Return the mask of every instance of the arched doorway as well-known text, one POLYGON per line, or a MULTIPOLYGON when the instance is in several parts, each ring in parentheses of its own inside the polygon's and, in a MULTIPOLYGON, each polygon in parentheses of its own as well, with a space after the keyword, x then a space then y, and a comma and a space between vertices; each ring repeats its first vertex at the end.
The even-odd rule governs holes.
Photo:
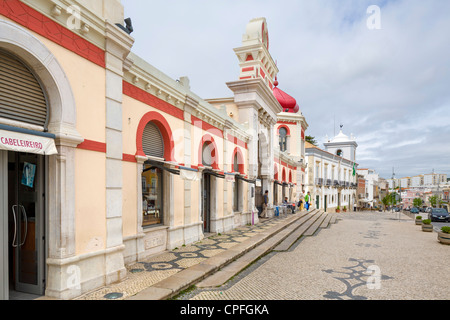
POLYGON ((219 152, 214 139, 211 135, 207 134, 202 139, 199 148, 199 167, 202 168, 202 174, 201 193, 202 197, 201 206, 201 216, 203 223, 203 233, 208 233, 212 232, 212 219, 216 219, 216 180, 220 175, 213 170, 219 170, 219 152))
POLYGON ((2 67, 3 79, 10 77, 10 81, 3 81, 2 108, 0 118, 1 129, 9 134, 20 134, 23 138, 15 151, 0 150, 0 236, 3 240, 0 246, 0 260, 7 262, 0 264, 0 299, 10 299, 10 289, 17 289, 29 293, 58 297, 76 296, 80 291, 71 287, 65 278, 56 276, 67 272, 68 264, 62 262, 75 254, 75 177, 74 173, 75 149, 83 140, 76 128, 76 109, 72 90, 64 71, 48 48, 29 32, 8 21, 0 21, 0 49, 3 53, 2 58, 2 67), (39 154, 38 148, 33 148, 39 139, 47 139, 57 149, 39 154), (22 86, 22 90, 17 92, 17 85, 22 86), (18 82, 13 78, 20 78, 24 81, 18 82), (8 236, 12 231, 12 243, 8 236))

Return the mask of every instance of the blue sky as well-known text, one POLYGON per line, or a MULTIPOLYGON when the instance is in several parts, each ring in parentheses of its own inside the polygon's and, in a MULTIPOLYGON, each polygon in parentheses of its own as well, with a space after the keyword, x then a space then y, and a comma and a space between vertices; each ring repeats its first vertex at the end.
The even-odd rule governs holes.
POLYGON ((168 1, 122 0, 126 16, 132 18, 135 31, 132 35, 136 40, 133 51, 166 74, 175 79, 185 75, 190 78, 192 91, 205 99, 232 96, 225 83, 237 80, 239 73, 238 62, 232 48, 239 47, 248 22, 255 17, 265 17, 268 23, 271 54, 278 64, 280 88, 296 98, 310 126, 307 133, 323 143, 326 135, 332 137, 342 123, 347 135, 354 134, 359 145, 357 159, 360 166, 374 169, 386 178, 390 177, 394 166, 397 177, 435 172, 450 174, 450 37, 447 32, 450 28, 450 1, 434 0, 425 1, 413 0, 379 1, 367 0, 283 0, 279 1, 255 0, 230 1, 220 0, 172 0, 168 1), (367 21, 370 17, 366 10, 372 4, 381 8, 381 30, 368 30, 367 21))

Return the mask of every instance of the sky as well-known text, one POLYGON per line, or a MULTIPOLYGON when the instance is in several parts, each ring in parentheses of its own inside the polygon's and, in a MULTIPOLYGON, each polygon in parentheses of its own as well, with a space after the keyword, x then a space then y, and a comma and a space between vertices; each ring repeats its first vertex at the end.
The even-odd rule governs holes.
POLYGON ((173 79, 189 76, 192 91, 204 99, 230 97, 232 93, 225 84, 239 79, 238 61, 233 49, 242 46, 242 37, 250 20, 254 18, 265 17, 268 25, 270 46, 269 50, 280 71, 278 75, 279 87, 297 100, 309 126, 306 134, 316 138, 322 148, 327 136, 331 138, 338 133, 341 124, 345 134, 355 136, 358 144, 357 159, 360 168, 374 169, 384 178, 391 178, 394 170, 396 178, 436 172, 450 175, 450 18, 450 1, 434 0, 282 0, 278 1, 258 0, 170 0, 163 1, 134 0, 122 0, 126 16, 132 19, 135 43, 132 51, 173 79))

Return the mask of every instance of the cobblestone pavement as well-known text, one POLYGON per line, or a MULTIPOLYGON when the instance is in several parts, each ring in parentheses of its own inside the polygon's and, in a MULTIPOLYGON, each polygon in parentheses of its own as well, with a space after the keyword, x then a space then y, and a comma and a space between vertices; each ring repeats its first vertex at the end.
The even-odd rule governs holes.
POLYGON ((288 252, 273 252, 261 259, 221 287, 212 289, 197 289, 177 298, 180 300, 443 300, 450 300, 450 288, 442 282, 450 277, 450 246, 443 245, 438 242, 436 233, 423 232, 420 226, 416 226, 412 219, 402 214, 366 212, 368 213, 340 213, 338 223, 330 228, 319 231, 314 237, 301 238, 288 252))
POLYGON ((259 233, 271 228, 279 223, 283 223, 287 217, 291 216, 282 215, 271 219, 264 219, 258 224, 254 226, 248 225, 237 228, 230 232, 224 234, 214 235, 197 242, 191 245, 181 247, 149 258, 127 266, 127 278, 122 282, 104 287, 83 295, 74 300, 123 300, 191 266, 195 265, 228 249, 259 233))

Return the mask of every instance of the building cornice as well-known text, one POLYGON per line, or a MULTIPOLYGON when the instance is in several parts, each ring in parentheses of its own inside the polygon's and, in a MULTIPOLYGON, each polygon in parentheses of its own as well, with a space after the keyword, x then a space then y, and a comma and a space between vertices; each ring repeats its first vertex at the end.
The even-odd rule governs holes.
POLYGON ((188 113, 206 123, 223 131, 227 129, 231 131, 235 137, 247 143, 251 140, 251 137, 246 131, 245 127, 228 116, 226 112, 215 107, 194 93, 180 82, 171 78, 135 54, 131 52, 128 57, 126 67, 124 70, 124 80, 144 91, 166 102, 179 109, 188 113))
MULTIPOLYGON (((106 49, 105 30, 105 19, 99 16, 75 0, 20 0, 24 3, 52 20, 69 29, 91 43, 104 50, 106 49), (79 16, 72 11, 71 8, 79 8, 79 16), (78 28, 73 28, 67 24, 70 22, 75 24, 78 28), (73 20, 79 18, 79 21, 73 20)), ((124 21, 116 21, 118 23, 124 21)))
POLYGON ((235 95, 235 102, 238 107, 248 107, 252 106, 259 111, 267 112, 275 123, 277 122, 277 115, 283 111, 281 106, 270 89, 261 78, 255 79, 241 80, 227 83, 227 86, 232 90, 235 95))

